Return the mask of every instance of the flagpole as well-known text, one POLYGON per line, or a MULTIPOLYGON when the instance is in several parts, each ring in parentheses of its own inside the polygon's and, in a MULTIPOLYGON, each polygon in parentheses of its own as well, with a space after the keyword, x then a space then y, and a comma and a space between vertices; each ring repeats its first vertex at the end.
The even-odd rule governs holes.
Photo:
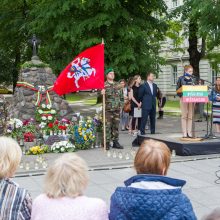
POLYGON ((104 147, 104 151, 106 151, 106 121, 105 106, 105 94, 103 94, 103 135, 104 143, 103 141, 104 147))
MULTIPOLYGON (((105 93, 103 93, 103 104, 102 102, 103 108, 103 136, 104 142, 103 140, 104 147, 104 151, 106 151, 106 119, 105 104, 106 100, 105 99, 105 93)), ((102 44, 104 44, 104 40, 102 37, 102 44)))

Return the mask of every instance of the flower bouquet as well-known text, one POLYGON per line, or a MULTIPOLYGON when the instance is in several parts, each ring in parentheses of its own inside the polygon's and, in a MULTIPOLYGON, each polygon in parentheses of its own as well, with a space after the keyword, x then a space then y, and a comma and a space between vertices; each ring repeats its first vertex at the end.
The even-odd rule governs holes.
POLYGON ((89 116, 86 120, 82 119, 79 122, 79 124, 74 126, 74 138, 75 144, 78 149, 87 149, 91 147, 94 144, 95 140, 95 127, 93 121, 89 116))
POLYGON ((20 120, 16 118, 11 119, 8 123, 7 130, 7 134, 11 136, 13 138, 17 139, 21 139, 23 136, 23 122, 20 120))
POLYGON ((49 149, 47 145, 42 145, 44 146, 35 146, 31 147, 27 153, 27 155, 34 155, 43 154, 49 152, 49 149))
POLYGON ((34 138, 35 138, 34 134, 30 132, 26 132, 25 134, 24 132, 23 138, 24 136, 24 141, 27 142, 34 142, 34 138))
POLYGON ((62 141, 58 142, 55 142, 51 147, 51 152, 56 153, 72 152, 75 152, 76 149, 75 144, 74 146, 71 142, 67 141, 62 141))

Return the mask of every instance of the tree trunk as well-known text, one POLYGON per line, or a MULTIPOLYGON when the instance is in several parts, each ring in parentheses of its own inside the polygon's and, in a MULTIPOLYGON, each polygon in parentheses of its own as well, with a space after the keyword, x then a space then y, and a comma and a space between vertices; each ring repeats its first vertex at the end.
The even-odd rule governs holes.
POLYGON ((14 66, 12 74, 13 80, 13 93, 14 91, 14 90, 16 86, 18 80, 19 70, 19 66, 21 57, 20 55, 20 51, 18 48, 16 51, 15 57, 14 66))
POLYGON ((200 77, 199 64, 202 57, 201 54, 202 53, 198 51, 198 39, 197 35, 198 31, 198 25, 197 21, 194 21, 190 20, 189 23, 189 39, 188 37, 189 45, 188 51, 189 53, 189 61, 191 66, 192 64, 194 71, 194 75, 199 78, 200 77))
MULTIPOLYGON (((198 31, 198 24, 197 20, 191 20, 193 19, 189 20, 189 37, 188 42, 189 40, 189 46, 188 50, 189 54, 189 61, 192 66, 194 70, 193 75, 195 75, 197 78, 197 82, 200 77, 200 70, 199 68, 200 60, 204 57, 205 53, 205 38, 202 39, 201 52, 198 51, 198 35, 197 37, 198 31)), ((198 102, 195 106, 195 119, 198 119, 199 115, 199 106, 198 102)), ((193 128, 195 125, 194 123, 193 128)))

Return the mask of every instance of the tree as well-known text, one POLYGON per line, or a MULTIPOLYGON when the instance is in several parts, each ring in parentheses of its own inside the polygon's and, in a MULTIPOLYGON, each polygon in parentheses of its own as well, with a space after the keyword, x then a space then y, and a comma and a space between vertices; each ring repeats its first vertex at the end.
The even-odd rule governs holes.
POLYGON ((218 47, 220 43, 220 13, 219 15, 220 7, 220 2, 217 0, 184 0, 184 5, 179 7, 171 13, 171 18, 175 18, 180 20, 183 24, 185 29, 185 34, 188 38, 189 42, 189 46, 188 50, 190 59, 189 58, 190 63, 194 68, 195 72, 194 74, 199 77, 199 63, 202 58, 208 58, 213 68, 217 71, 219 70, 220 56, 219 52, 218 47), (201 40, 201 44, 199 46, 198 41, 201 40))
POLYGON ((184 35, 188 37, 189 47, 188 46, 189 60, 190 64, 193 66, 194 70, 194 75, 198 77, 200 77, 200 73, 199 66, 200 60, 205 57, 206 47, 206 41, 207 35, 205 32, 201 32, 200 30, 199 21, 200 20, 202 16, 200 12, 200 4, 195 5, 195 0, 184 0, 183 2, 184 4, 180 6, 172 12, 170 16, 171 18, 175 18, 181 22, 182 22, 185 33, 184 35), (201 46, 199 46, 198 42, 201 37, 201 46))
POLYGON ((206 35, 206 41, 207 49, 206 56, 210 61, 213 69, 215 69, 217 73, 219 71, 220 55, 219 49, 217 48, 220 44, 220 13, 219 15, 220 7, 220 2, 217 0, 205 0, 201 1, 197 0, 194 0, 193 4, 193 8, 199 5, 199 10, 200 18, 198 21, 199 30, 201 35, 206 35))
POLYGON ((36 18, 30 24, 32 33, 36 33, 42 40, 42 44, 40 48, 41 57, 50 64, 57 74, 81 51, 88 47, 101 42, 102 37, 105 41, 105 61, 106 67, 113 66, 120 77, 126 77, 130 74, 140 73, 143 74, 150 70, 155 69, 162 60, 158 54, 160 46, 159 42, 162 40, 167 27, 165 20, 160 19, 166 12, 166 6, 163 0, 141 1, 138 2, 130 0, 97 0, 89 1, 67 0, 63 1, 57 0, 39 0, 32 12, 32 16, 36 18))
POLYGON ((20 65, 27 57, 28 53, 27 47, 28 31, 26 26, 28 19, 28 13, 31 7, 30 2, 32 1, 26 0, 16 0, 18 1, 2 0, 0 6, 0 25, 1 29, 0 34, 0 46, 1 50, 0 59, 0 83, 4 82, 9 83, 13 83, 14 88, 15 87, 18 77, 20 65))

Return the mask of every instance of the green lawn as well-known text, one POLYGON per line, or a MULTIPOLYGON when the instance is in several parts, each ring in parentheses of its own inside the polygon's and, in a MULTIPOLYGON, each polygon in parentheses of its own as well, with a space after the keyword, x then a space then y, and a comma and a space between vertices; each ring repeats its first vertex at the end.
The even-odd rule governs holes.
POLYGON ((97 101, 97 97, 93 95, 91 96, 90 97, 89 93, 74 93, 66 95, 66 100, 70 103, 74 103, 81 102, 87 105, 95 105, 97 101))
MULTIPOLYGON (((73 103, 82 102, 87 105, 95 105, 97 101, 97 98, 94 93, 94 95, 88 92, 89 93, 75 93, 66 95, 66 99, 69 103, 73 103)), ((164 109, 166 111, 180 111, 180 108, 179 101, 167 101, 167 102, 164 109)))
POLYGON ((180 105, 179 101, 167 101, 167 102, 165 106, 164 111, 180 111, 180 105))

